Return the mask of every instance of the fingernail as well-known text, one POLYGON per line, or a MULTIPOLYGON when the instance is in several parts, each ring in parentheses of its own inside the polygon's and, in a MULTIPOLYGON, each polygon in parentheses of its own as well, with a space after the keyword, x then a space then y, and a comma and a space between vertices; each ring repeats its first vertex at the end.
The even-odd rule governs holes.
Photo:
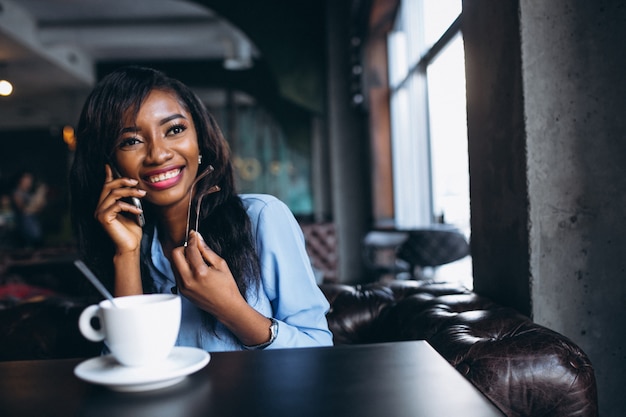
POLYGON ((148 192, 145 190, 139 189, 138 191, 143 195, 144 195, 148 192))

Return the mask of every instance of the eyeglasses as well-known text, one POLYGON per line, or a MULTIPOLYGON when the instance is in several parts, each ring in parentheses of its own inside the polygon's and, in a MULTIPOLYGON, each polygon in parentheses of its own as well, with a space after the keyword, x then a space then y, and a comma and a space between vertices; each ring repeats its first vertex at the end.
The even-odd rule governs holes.
MULTIPOLYGON (((199 181, 214 171, 214 167, 210 164, 202 173, 198 175, 192 184, 190 190, 187 219, 186 226, 186 231, 185 240, 183 246, 187 248, 189 239, 190 229, 190 217, 193 200, 194 192, 195 187, 199 181)), ((217 192, 221 189, 218 185, 214 185, 209 188, 203 192, 197 197, 197 201, 195 209, 195 229, 192 229, 198 231, 199 221, 199 214, 203 198, 208 195, 217 192)))

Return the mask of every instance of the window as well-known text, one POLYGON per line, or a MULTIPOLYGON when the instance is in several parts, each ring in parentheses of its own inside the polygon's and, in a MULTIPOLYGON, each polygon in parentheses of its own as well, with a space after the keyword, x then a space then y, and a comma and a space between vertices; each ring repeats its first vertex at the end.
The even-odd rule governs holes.
POLYGON ((435 217, 455 225, 464 230, 469 230, 469 178, 466 113, 465 84, 462 37, 458 34, 433 61, 427 69, 428 89, 429 128, 431 149, 433 184, 433 208, 435 217))
MULTIPOLYGON (((461 0, 402 0, 396 18, 393 30, 388 36, 391 124, 394 186, 395 224, 396 229, 409 229, 425 227, 433 223, 442 222, 455 226, 469 237, 469 179, 466 116, 464 60, 463 43, 460 28, 462 9, 461 0)), ((462 263, 465 276, 470 276, 471 262, 466 258, 462 263)))

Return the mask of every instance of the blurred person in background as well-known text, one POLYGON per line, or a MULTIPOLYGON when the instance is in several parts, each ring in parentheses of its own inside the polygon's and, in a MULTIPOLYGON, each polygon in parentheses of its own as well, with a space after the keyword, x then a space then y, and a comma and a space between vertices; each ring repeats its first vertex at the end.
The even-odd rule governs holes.
POLYGON ((12 204, 15 215, 17 236, 18 244, 24 247, 40 247, 43 243, 43 234, 41 225, 39 215, 46 205, 47 201, 47 186, 43 183, 39 183, 35 186, 35 178, 32 172, 26 171, 19 174, 15 183, 12 195, 12 204))
POLYGON ((10 189, 3 186, 0 190, 0 248, 12 248, 15 244, 15 214, 13 208, 10 189))

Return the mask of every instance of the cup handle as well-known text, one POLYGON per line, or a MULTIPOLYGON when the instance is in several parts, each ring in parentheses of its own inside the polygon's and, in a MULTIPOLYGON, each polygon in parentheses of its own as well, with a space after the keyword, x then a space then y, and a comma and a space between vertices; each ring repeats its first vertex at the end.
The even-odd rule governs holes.
POLYGON ((79 318, 79 328, 84 337, 91 341, 96 342, 104 340, 105 336, 102 317, 100 313, 100 307, 97 305, 90 305, 82 312, 79 318), (96 317, 100 320, 100 329, 95 329, 92 325, 92 319, 96 317))

